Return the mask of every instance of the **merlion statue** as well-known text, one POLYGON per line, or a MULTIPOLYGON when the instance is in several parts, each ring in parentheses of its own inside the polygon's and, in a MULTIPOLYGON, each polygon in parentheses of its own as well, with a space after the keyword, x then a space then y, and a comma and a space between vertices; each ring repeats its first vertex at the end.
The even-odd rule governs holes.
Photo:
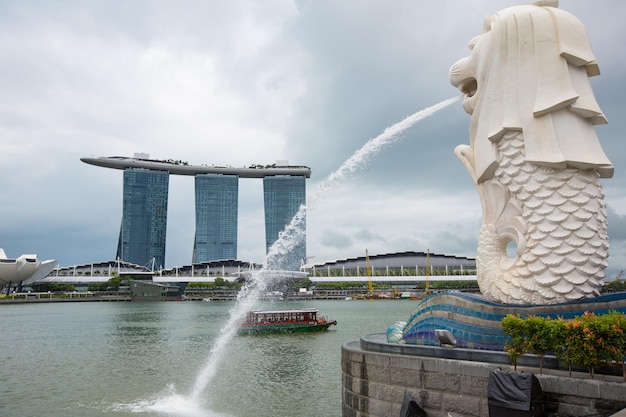
POLYGON ((467 169, 477 188, 482 205, 483 219, 477 252, 477 278, 483 296, 492 301, 510 304, 554 304, 598 296, 608 259, 607 217, 603 191, 599 179, 613 177, 613 166, 602 149, 593 126, 607 122, 594 97, 588 77, 600 74, 584 26, 572 15, 558 8, 555 0, 507 8, 486 19, 482 33, 470 42, 470 55, 454 64, 450 70, 450 82, 464 93, 463 109, 470 114, 470 145, 459 145, 454 151, 467 169))

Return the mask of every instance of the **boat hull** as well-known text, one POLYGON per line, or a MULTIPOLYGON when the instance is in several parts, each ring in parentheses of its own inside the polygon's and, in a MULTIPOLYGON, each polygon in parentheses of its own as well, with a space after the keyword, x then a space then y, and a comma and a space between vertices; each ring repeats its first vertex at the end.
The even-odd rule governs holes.
POLYGON ((283 324, 261 325, 244 325, 239 328, 239 335, 275 334, 292 333, 309 333, 326 331, 332 325, 336 325, 336 321, 329 321, 329 322, 309 324, 283 324))

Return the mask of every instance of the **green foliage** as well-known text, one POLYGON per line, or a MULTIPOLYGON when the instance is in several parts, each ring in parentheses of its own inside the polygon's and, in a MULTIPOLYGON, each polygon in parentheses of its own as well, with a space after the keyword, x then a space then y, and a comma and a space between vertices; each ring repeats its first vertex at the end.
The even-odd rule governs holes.
POLYGON ((510 339, 505 345, 505 350, 509 355, 515 368, 519 357, 527 353, 533 353, 538 355, 540 359, 540 373, 543 369, 543 359, 546 353, 552 352, 570 366, 570 375, 572 365, 581 365, 587 367, 591 378, 594 378, 596 369, 609 366, 620 366, 626 382, 626 315, 614 311, 601 316, 588 312, 569 321, 565 321, 561 318, 554 320, 545 317, 531 316, 524 318, 519 316, 507 315, 501 322, 501 329, 510 339))
POLYGON ((517 362, 519 357, 529 352, 525 337, 526 333, 526 322, 518 315, 514 315, 508 314, 501 322, 501 328, 504 334, 510 337, 510 341, 506 342, 504 349, 510 357, 515 370, 517 369, 517 362))
POLYGON ((432 289, 479 289, 478 284, 476 280, 455 280, 451 281, 438 281, 430 282, 428 286, 432 289))
POLYGON ((313 286, 313 282, 308 278, 304 278, 302 279, 296 279, 293 284, 294 289, 295 288, 305 288, 309 289, 313 286))
POLYGON ((624 381, 626 381, 626 317, 622 314, 616 311, 612 311, 603 317, 606 323, 608 335, 606 344, 610 346, 613 354, 613 360, 621 367, 624 381))
POLYGON ((602 292, 622 292, 626 291, 626 280, 615 280, 610 282, 606 282, 604 286, 602 288, 602 292))
POLYGON ((596 315, 592 313, 586 313, 582 316, 578 316, 575 320, 565 323, 567 347, 570 360, 587 367, 592 379, 595 374, 595 370, 602 362, 602 347, 600 346, 604 341, 601 336, 597 331, 596 315))
POLYGON ((93 291, 91 292, 100 291, 106 291, 108 286, 108 282, 105 282, 101 283, 92 283, 88 285, 88 291, 93 291))
POLYGON ((67 292, 75 290, 75 286, 71 284, 46 283, 45 283, 34 283, 32 286, 33 290, 37 292, 67 292))
POLYGON ((554 349, 554 336, 553 338, 555 322, 548 318, 540 316, 531 316, 526 319, 527 342, 529 351, 539 356, 540 360, 540 375, 543 371, 543 361, 546 353, 549 351, 554 349))
POLYGON ((227 280, 222 277, 216 277, 213 282, 192 282, 188 283, 187 288, 190 289, 201 289, 199 290, 205 289, 209 290, 224 289, 236 289, 242 286, 241 284, 236 282, 231 282, 227 280))
POLYGON ((114 276, 106 282, 89 284, 87 289, 90 291, 118 291, 122 281, 132 280, 132 278, 128 277, 114 276))
POLYGON ((566 363, 570 369, 570 377, 571 375, 571 366, 576 363, 576 359, 574 356, 574 350, 570 350, 572 343, 571 336, 572 338, 572 333, 563 318, 560 317, 554 321, 553 333, 554 351, 555 355, 566 363))
POLYGON ((186 288, 188 289, 205 288, 211 288, 214 286, 212 282, 189 282, 186 288))

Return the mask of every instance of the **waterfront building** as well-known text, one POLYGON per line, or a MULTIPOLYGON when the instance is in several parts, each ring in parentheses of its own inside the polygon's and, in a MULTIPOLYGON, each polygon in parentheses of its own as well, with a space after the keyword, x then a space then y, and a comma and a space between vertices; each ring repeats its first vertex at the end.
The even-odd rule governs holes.
MULTIPOLYGON (((194 166, 182 161, 149 159, 148 154, 136 154, 133 158, 116 156, 112 157, 80 158, 85 163, 102 167, 124 170, 124 204, 117 257, 124 261, 145 265, 153 261, 157 269, 164 267, 167 212, 167 187, 169 174, 195 176, 196 225, 192 263, 200 263, 237 258, 238 200, 238 182, 240 178, 264 178, 266 234, 266 251, 305 201, 305 179, 310 178, 311 170, 305 166, 291 166, 286 160, 270 165, 255 165, 239 168, 220 166, 194 166), (147 190, 154 185, 155 190, 147 190)), ((307 254, 304 241, 289 254, 288 267, 274 266, 278 268, 298 271, 307 254)))
POLYGON ((365 253, 360 256, 304 265, 301 270, 309 274, 311 281, 318 283, 359 282, 369 281, 375 283, 394 285, 406 285, 414 287, 415 283, 429 281, 476 281, 476 258, 427 252, 408 251, 373 255, 369 256, 365 253))
POLYGON ((196 224, 192 263, 200 263, 214 260, 237 259, 238 194, 238 177, 234 175, 210 174, 197 174, 195 178, 195 214, 196 224))
POLYGON ((152 263, 158 268, 165 265, 165 253, 168 197, 169 175, 167 171, 163 171, 133 168, 124 170, 123 181, 123 211, 116 257, 127 262, 144 265, 152 263))
POLYGON ((49 274, 57 265, 56 260, 47 260, 41 261, 36 254, 24 254, 16 258, 8 258, 3 248, 0 248, 0 291, 5 287, 7 296, 13 288, 19 291, 22 285, 28 285, 39 280, 49 274))
MULTIPOLYGON (((305 178, 301 176, 282 175, 268 176, 263 179, 264 193, 266 251, 271 247, 278 238, 280 233, 288 225, 299 210, 306 202, 305 178)), ((292 247, 279 261, 279 265, 269 265, 273 269, 299 271, 302 264, 306 259, 306 241, 304 237, 292 247)), ((304 220, 301 226, 306 230, 306 224, 304 220)))

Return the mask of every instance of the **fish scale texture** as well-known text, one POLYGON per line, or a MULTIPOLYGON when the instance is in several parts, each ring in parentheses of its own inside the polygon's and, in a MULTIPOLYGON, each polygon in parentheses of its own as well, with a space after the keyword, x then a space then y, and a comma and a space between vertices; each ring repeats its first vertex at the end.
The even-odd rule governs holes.
POLYGON ((492 223, 484 223, 481 228, 477 256, 478 281, 482 292, 487 299, 513 304, 552 304, 598 296, 607 264, 608 252, 607 217, 602 188, 596 170, 558 169, 533 165, 525 160, 523 134, 518 131, 507 132, 499 143, 499 165, 492 180, 504 186, 507 200, 516 210, 515 216, 503 216, 492 223), (511 259, 507 256, 506 248, 512 236, 517 236, 518 255, 511 259))

